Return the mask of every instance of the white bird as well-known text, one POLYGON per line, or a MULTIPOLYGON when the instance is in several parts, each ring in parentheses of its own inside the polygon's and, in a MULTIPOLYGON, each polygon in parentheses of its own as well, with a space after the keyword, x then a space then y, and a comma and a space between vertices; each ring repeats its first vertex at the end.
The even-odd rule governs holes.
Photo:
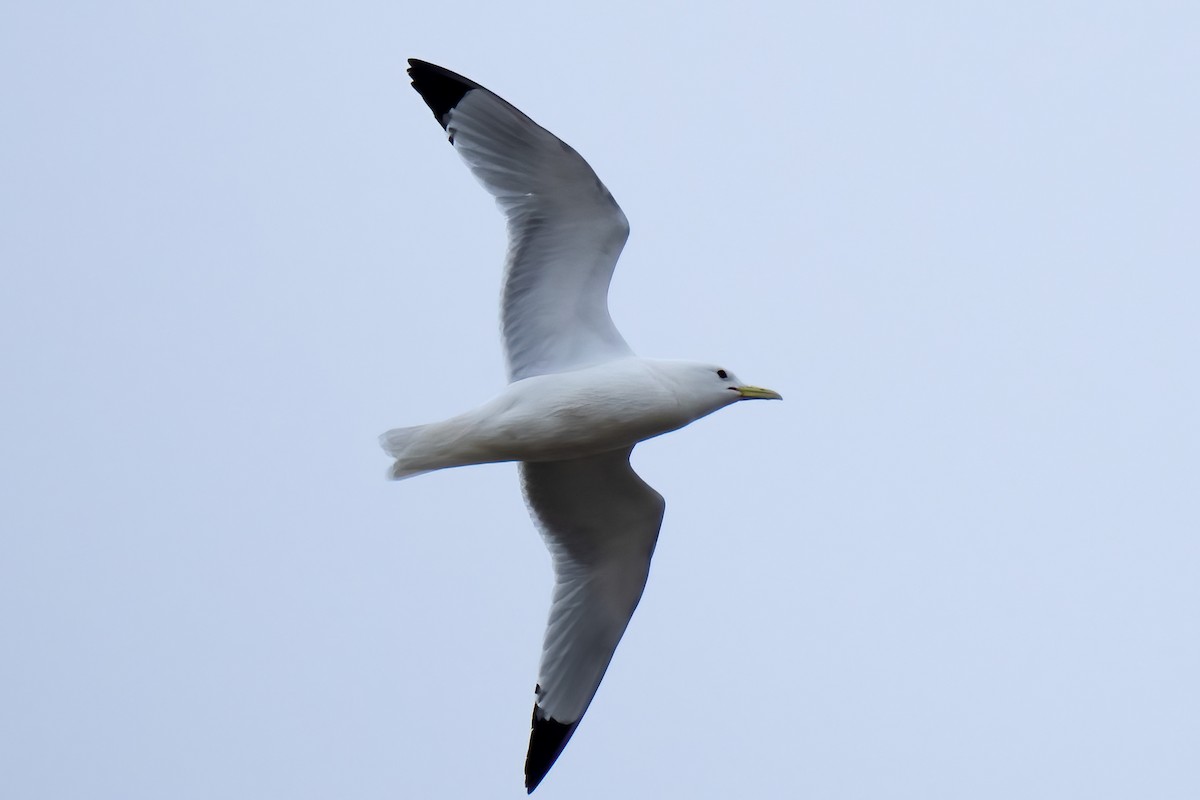
POLYGON ((741 383, 732 373, 717 365, 637 358, 608 316, 607 294, 613 270, 630 230, 624 213, 586 162, 575 151, 490 90, 443 68, 410 58, 411 82, 448 134, 450 142, 507 217, 509 243, 502 292, 502 336, 511 384, 491 402, 443 422, 391 430, 379 437, 384 450, 396 460, 388 476, 397 480, 434 470, 479 463, 517 461, 529 513, 552 554, 556 583, 539 667, 524 783, 532 793, 557 759, 588 708, 643 592, 665 507, 664 499, 632 470, 628 459, 636 443, 675 430, 734 402, 747 399, 781 399, 777 392, 741 383))

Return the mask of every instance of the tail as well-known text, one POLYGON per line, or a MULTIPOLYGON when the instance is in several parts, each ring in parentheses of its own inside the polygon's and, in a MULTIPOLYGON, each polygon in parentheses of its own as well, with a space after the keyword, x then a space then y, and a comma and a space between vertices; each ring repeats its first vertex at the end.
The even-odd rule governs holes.
POLYGON ((410 448, 425 426, 398 428, 387 431, 379 437, 380 444, 385 452, 396 460, 387 473, 388 480, 401 480, 432 471, 427 467, 420 467, 412 466, 408 458, 410 448))

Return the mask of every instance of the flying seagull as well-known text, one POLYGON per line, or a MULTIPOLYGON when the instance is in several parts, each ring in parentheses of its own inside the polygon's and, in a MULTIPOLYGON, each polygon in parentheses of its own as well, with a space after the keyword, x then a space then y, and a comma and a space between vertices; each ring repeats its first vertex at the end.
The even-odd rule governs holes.
POLYGON ((442 67, 410 58, 411 83, 449 136, 449 141, 506 216, 509 237, 501 304, 502 335, 510 383, 498 396, 480 407, 438 423, 390 430, 379 437, 384 450, 395 459, 388 476, 396 481, 434 470, 480 463, 516 461, 530 514, 552 555, 555 582, 538 675, 524 783, 531 794, 556 761, 588 708, 643 592, 665 507, 663 497, 633 472, 628 459, 636 443, 680 428, 739 400, 781 398, 777 392, 745 384, 721 365, 637 358, 614 325, 606 304, 611 276, 629 232, 628 221, 608 190, 578 153, 493 92, 442 67))

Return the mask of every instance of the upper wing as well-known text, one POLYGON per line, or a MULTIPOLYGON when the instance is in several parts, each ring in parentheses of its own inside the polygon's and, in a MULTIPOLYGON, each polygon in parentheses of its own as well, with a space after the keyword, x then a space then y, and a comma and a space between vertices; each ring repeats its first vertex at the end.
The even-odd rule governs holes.
POLYGON ((552 555, 556 579, 539 672, 526 770, 526 787, 531 792, 547 773, 573 733, 593 697, 642 594, 665 508, 664 499, 634 472, 628 461, 631 448, 582 459, 520 464, 525 499, 552 555))
POLYGON ((504 100, 478 84, 433 64, 409 59, 412 83, 448 133, 451 143, 486 189, 495 197, 508 222, 509 243, 502 297, 502 331, 510 380, 591 365, 632 353, 610 318, 607 303, 608 284, 629 232, 627 219, 611 195, 585 161, 575 151, 504 100))

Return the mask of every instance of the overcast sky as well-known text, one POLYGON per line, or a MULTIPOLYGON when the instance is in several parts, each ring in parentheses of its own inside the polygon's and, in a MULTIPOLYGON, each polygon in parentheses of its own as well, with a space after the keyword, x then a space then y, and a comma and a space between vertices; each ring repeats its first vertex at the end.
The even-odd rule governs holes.
POLYGON ((127 2, 5 4, 0 12, 0 373, 4 381, 0 501, 0 794, 8 798, 151 800, 520 797, 532 694, 551 586, 549 559, 524 510, 512 464, 459 469, 388 484, 376 434, 476 406, 504 385, 496 309, 504 222, 454 153, 403 73, 410 55, 442 64, 494 89, 583 153, 627 212, 633 231, 612 287, 612 316, 639 354, 716 361, 787 399, 736 406, 636 450, 634 467, 668 499, 666 518, 645 596, 589 713, 538 798, 1054 799, 1200 798, 1200 158, 1200 12, 1186 2, 831 3, 127 2))

